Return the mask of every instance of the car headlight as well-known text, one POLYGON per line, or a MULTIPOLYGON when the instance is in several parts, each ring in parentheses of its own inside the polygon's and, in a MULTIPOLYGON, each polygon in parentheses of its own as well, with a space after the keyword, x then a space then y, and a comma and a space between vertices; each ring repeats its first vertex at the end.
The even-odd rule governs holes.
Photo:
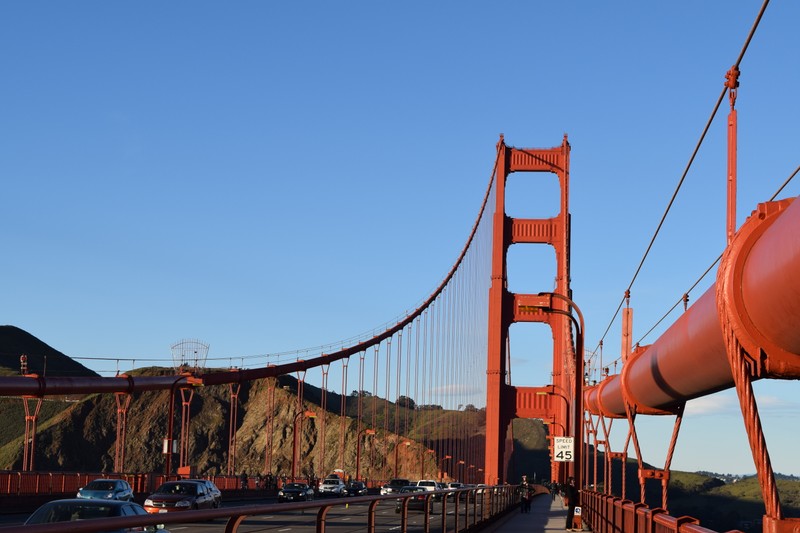
POLYGON ((104 497, 104 498, 109 499, 114 497, 114 493, 107 493, 104 497))
POLYGON ((191 507, 191 502, 187 500, 182 500, 178 502, 177 502, 175 506, 178 507, 184 508, 185 507, 191 507))
POLYGON ((153 501, 149 498, 144 501, 144 506, 153 506, 153 501))
POLYGON ((278 492, 278 496, 282 497, 284 496, 284 492, 281 490, 279 491, 278 492))

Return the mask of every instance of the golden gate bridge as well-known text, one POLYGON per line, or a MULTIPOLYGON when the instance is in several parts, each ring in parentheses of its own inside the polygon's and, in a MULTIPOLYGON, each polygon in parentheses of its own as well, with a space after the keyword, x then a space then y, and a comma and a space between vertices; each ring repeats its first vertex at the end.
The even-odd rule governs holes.
MULTIPOLYGON (((563 484, 572 477, 582 489, 583 520, 595 531, 636 531, 652 509, 645 503, 645 486, 651 479, 663 488, 658 512, 667 513, 671 462, 687 401, 728 389, 736 390, 765 506, 764 532, 798 531, 800 520, 784 516, 752 383, 758 380, 797 380, 800 376, 800 205, 794 198, 766 199, 740 227, 736 221, 738 68, 748 44, 728 73, 709 125, 728 96, 727 246, 720 258, 715 282, 651 345, 632 345, 633 315, 627 296, 636 274, 617 311, 622 314, 623 342, 619 373, 602 367, 600 381, 590 380, 588 369, 597 352, 584 348, 585 330, 579 300, 570 287, 570 146, 566 134, 559 145, 548 148, 516 148, 499 139, 493 171, 479 213, 461 253, 438 287, 414 310, 368 338, 291 361, 250 368, 208 369, 198 364, 176 366, 173 376, 60 377, 26 373, 21 376, 0 376, 0 395, 21 398, 26 411, 22 469, 5 477, 0 493, 21 494, 25 489, 22 479, 37 479, 37 418, 43 398, 77 394, 114 394, 117 403, 114 471, 125 473, 128 415, 136 410, 135 399, 143 392, 164 391, 169 414, 164 441, 164 477, 189 473, 193 463, 190 426, 193 398, 208 386, 228 386, 230 398, 226 476, 237 472, 237 427, 240 385, 261 380, 269 385, 267 415, 263 423, 263 471, 275 472, 278 459, 297 478, 299 456, 312 457, 322 470, 361 473, 360 446, 381 447, 388 460, 378 479, 407 475, 421 478, 462 479, 494 486, 512 483, 513 419, 538 418, 548 426, 551 449, 550 480, 563 484), (522 387, 511 381, 509 330, 513 323, 546 323, 552 332, 551 377, 543 386, 522 387), (558 213, 550 218, 513 218, 506 213, 506 183, 510 175, 548 173, 557 176, 560 192, 558 213), (515 293, 508 290, 507 254, 511 245, 550 246, 555 253, 555 288, 534 293, 515 293), (275 458, 272 439, 278 430, 273 414, 279 376, 296 377, 292 457, 275 458), (644 464, 636 423, 644 417, 674 418, 667 459, 659 469, 644 464), (639 494, 611 493, 612 481, 633 455, 638 465, 639 494), (447 425, 434 409, 459 412, 468 405, 483 415, 486 438, 474 438, 474 418, 461 418, 447 425), (312 406, 303 395, 308 374, 317 372, 323 393, 321 406, 312 406), (624 449, 610 449, 612 421, 626 421, 624 449), (320 444, 304 452, 298 438, 305 424, 312 426, 320 444), (403 471, 399 457, 410 452, 418 456, 415 472, 403 471), (383 417, 378 409, 364 410, 364 392, 382 399, 383 417), (347 435, 355 435, 358 454, 354 465, 345 453, 347 435), (356 386, 356 420, 347 416, 348 389, 356 386), (328 391, 337 388, 341 405, 327 405, 328 391), (336 365, 342 382, 331 385, 327 376, 336 365), (412 399, 417 408, 399 410, 400 398, 412 399), (569 454, 557 457, 556 442, 569 454), (409 427, 424 428, 411 435, 409 427)), ((673 521, 675 531, 693 522, 673 521)))

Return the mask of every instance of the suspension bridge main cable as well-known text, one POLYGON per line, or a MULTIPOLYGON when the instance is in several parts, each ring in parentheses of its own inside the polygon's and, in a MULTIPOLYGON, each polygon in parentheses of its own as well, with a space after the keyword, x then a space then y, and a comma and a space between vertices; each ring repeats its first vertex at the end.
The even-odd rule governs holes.
MULTIPOLYGON (((671 308, 634 344, 639 345, 656 327, 680 305, 685 299, 709 273, 720 260, 722 256, 721 253, 706 270, 671 308)), ((774 201, 775 199, 800 171, 800 166, 798 166, 780 186, 774 194, 769 199, 770 202, 774 201)))
MULTIPOLYGON (((645 261, 648 256, 672 206, 686 178, 724 98, 729 89, 725 84, 719 96, 682 174, 680 179, 649 243, 630 282, 598 344, 594 351, 596 352, 610 330, 629 294, 631 289, 643 267, 645 261)), ((738 69, 741 62, 752 39, 770 0, 765 0, 754 22, 734 65, 738 69)))

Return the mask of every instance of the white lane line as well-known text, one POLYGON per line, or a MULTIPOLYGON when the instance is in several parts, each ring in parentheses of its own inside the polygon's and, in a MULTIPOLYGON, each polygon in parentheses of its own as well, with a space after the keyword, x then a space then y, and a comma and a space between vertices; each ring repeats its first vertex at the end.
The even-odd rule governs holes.
POLYGON ((280 532, 287 531, 291 531, 292 528, 285 528, 277 530, 280 532))

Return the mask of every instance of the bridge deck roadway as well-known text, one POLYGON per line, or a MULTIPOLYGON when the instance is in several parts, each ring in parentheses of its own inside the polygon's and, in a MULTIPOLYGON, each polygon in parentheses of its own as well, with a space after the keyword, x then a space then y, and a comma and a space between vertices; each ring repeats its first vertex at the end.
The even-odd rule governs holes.
MULTIPOLYGON (((522 513, 519 508, 480 531, 490 533, 498 532, 507 533, 540 533, 544 532, 553 533, 563 533, 565 530, 567 510, 562 504, 560 495, 553 500, 549 494, 542 494, 537 496, 532 500, 530 513, 522 513)), ((584 525, 584 531, 588 531, 588 527, 584 525)))

